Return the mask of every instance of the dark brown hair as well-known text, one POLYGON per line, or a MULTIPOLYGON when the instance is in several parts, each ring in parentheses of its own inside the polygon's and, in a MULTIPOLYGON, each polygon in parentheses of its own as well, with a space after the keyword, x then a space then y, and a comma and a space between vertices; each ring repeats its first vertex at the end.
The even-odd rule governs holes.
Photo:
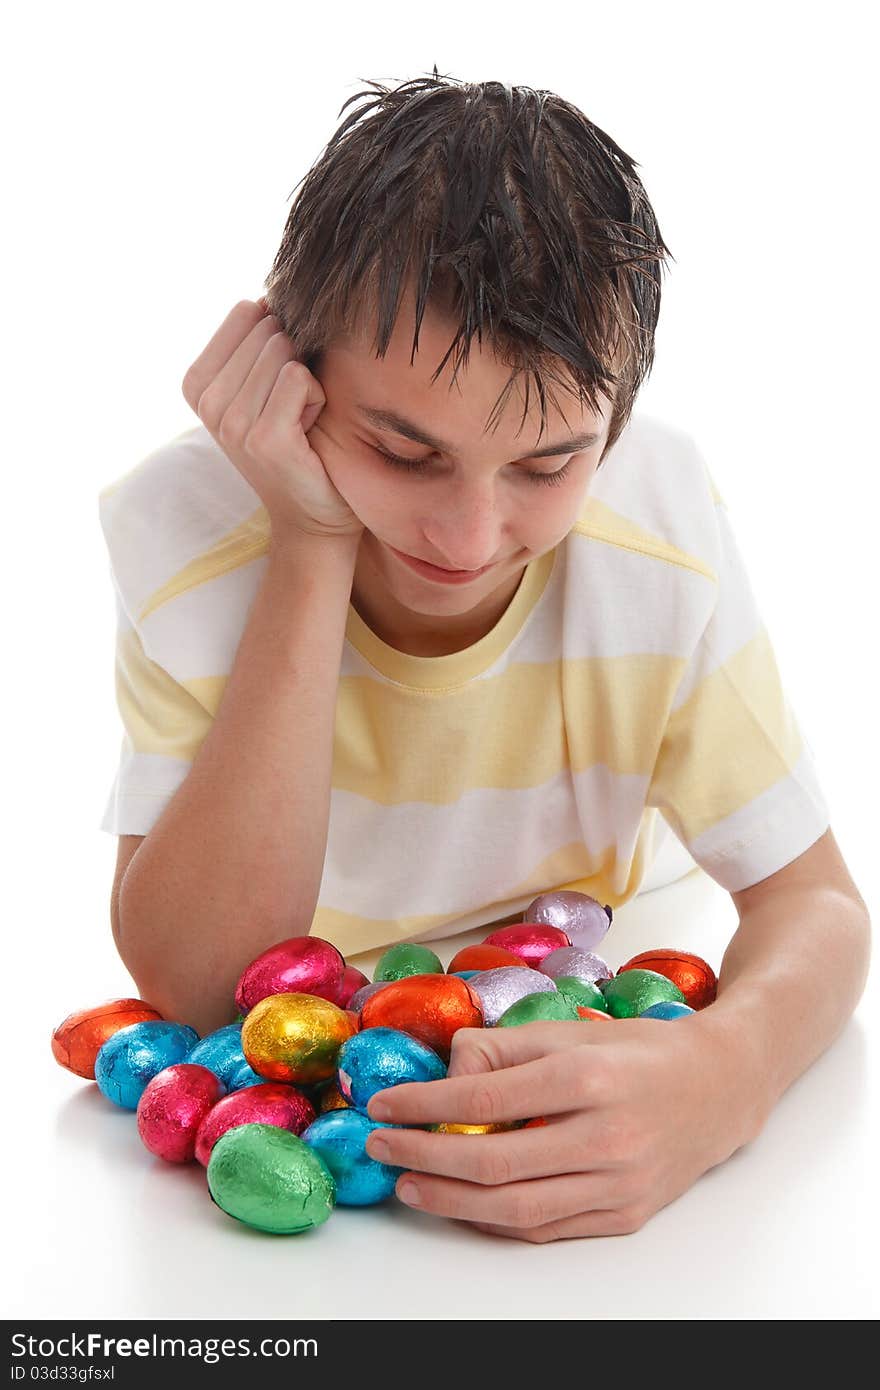
POLYGON ((377 356, 385 356, 405 287, 415 294, 414 357, 424 308, 429 301, 457 326, 453 341, 431 379, 435 381, 453 352, 453 382, 475 332, 513 372, 491 412, 500 415, 517 375, 526 374, 524 421, 528 410, 528 374, 534 375, 541 411, 541 433, 546 425, 545 379, 577 393, 597 413, 599 391, 613 400, 606 454, 628 420, 638 388, 652 369, 663 257, 670 256, 632 158, 573 105, 551 92, 489 81, 472 84, 434 73, 390 88, 374 81, 345 102, 339 113, 363 96, 365 104, 347 115, 302 181, 265 287, 266 301, 311 371, 335 335, 369 323, 377 356))

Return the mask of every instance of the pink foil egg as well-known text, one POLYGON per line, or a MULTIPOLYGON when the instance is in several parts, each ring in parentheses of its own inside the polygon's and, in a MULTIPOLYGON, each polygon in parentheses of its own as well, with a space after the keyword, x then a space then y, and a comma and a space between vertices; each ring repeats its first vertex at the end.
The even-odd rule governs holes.
POLYGON ((195 1158, 206 1168, 214 1145, 230 1128, 249 1123, 263 1123, 286 1129, 299 1136, 316 1118, 314 1106, 303 1091, 293 1085, 277 1082, 265 1082, 225 1096, 214 1106, 200 1124, 195 1141, 195 1158))
POLYGON ((212 1109, 226 1094, 226 1087, 214 1073, 204 1066, 183 1062, 166 1067, 151 1079, 141 1095, 137 1108, 137 1126, 142 1141, 151 1153, 169 1162, 186 1163, 194 1160, 196 1137, 200 1125, 212 1109))
POLYGON ((501 1016, 509 1007, 527 995, 545 992, 555 992, 557 986, 547 975, 525 966, 501 966, 477 973, 468 982, 472 990, 480 999, 483 1011, 484 1027, 494 1027, 501 1016))
POLYGON ((501 928, 487 936, 483 944, 499 946, 510 951, 521 959, 524 965, 534 968, 551 952, 571 944, 566 932, 543 923, 524 922, 501 928))
POLYGON ((282 993, 298 993, 313 994, 338 1005, 346 968, 343 956, 330 942, 317 937, 301 936, 283 940, 264 951, 248 965, 239 980, 235 995, 235 1005, 245 1015, 254 1005, 270 995, 282 993))
POLYGON ((613 972, 602 958, 595 954, 575 947, 568 947, 553 951, 540 963, 539 970, 554 980, 563 977, 572 977, 592 983, 612 978, 613 972))
POLYGON ((343 972, 339 999, 335 1001, 343 1008, 348 1009, 352 1008, 352 998, 357 992, 370 983, 367 976, 355 967, 347 965, 343 972))
POLYGON ((567 934, 572 945, 584 950, 591 950, 602 941, 611 924, 612 913, 610 907, 605 907, 594 897, 571 890, 561 890, 542 894, 531 903, 524 914, 524 921, 544 923, 559 928, 567 934))

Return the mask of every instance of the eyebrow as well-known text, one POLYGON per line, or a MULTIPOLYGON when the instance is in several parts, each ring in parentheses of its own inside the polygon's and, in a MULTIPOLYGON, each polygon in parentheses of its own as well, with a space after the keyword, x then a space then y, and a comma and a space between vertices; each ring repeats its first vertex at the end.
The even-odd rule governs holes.
MULTIPOLYGON (((454 451, 448 445, 423 431, 418 426, 393 412, 358 403, 356 407, 375 425, 394 432, 414 442, 454 456, 454 451)), ((600 436, 598 432, 589 432, 576 435, 567 440, 547 445, 533 451, 515 462, 523 462, 529 459, 554 456, 589 447, 596 443, 600 436)))

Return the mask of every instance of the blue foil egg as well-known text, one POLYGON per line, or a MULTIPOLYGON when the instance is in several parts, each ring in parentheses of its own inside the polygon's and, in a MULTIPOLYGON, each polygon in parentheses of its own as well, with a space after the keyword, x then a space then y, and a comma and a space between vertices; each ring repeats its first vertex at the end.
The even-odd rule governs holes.
POLYGON ((668 1020, 680 1018, 695 1012, 693 1008, 682 1002, 668 1000, 655 1003, 641 1013, 638 1017, 668 1020))
POLYGON ((187 1063, 201 1065, 214 1073, 228 1088, 232 1075, 242 1067, 247 1065, 241 1046, 242 1022, 234 1022, 206 1035, 198 1041, 186 1058, 187 1063))
POLYGON ((254 1071, 247 1062, 243 1061, 237 1069, 231 1073, 227 1086, 228 1092, 234 1092, 251 1086, 266 1083, 266 1077, 254 1071))
POLYGON ((393 1193, 398 1178, 405 1169, 385 1164, 371 1157, 365 1150, 366 1139, 373 1130, 384 1127, 357 1110, 349 1108, 327 1112, 319 1116, 301 1135, 302 1140, 314 1150, 331 1174, 336 1184, 336 1199, 338 1205, 365 1206, 381 1202, 393 1193))
POLYGON ((98 1052, 95 1061, 95 1080, 102 1094, 121 1108, 136 1111, 142 1094, 153 1077, 167 1067, 185 1061, 198 1039, 197 1031, 187 1025, 161 1020, 150 1020, 126 1026, 112 1035, 98 1052))
POLYGON ((482 972, 475 970, 465 970, 459 971, 448 972, 465 980, 467 980, 482 972))
POLYGON ((443 1079, 447 1073, 446 1065, 432 1049, 402 1031, 385 1027, 374 1027, 353 1035, 343 1043, 338 1056, 338 1082, 341 1093, 358 1110, 365 1111, 369 1100, 377 1092, 399 1084, 443 1079))

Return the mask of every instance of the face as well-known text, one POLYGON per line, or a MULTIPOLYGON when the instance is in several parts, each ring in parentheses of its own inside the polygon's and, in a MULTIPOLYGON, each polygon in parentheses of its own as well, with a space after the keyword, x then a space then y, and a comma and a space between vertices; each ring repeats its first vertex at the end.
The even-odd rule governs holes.
POLYGON ((347 334, 327 347, 315 372, 327 399, 318 421, 327 473, 364 525, 351 598, 367 622, 393 644, 419 633, 465 635, 501 612, 517 587, 526 564, 558 545, 574 524, 604 448, 612 404, 605 400, 598 416, 566 393, 562 398, 565 416, 547 401, 547 425, 539 442, 540 407, 533 388, 528 416, 520 427, 523 407, 522 382, 517 380, 496 428, 490 433, 484 427, 511 370, 475 340, 453 388, 451 355, 434 384, 429 379, 451 343, 454 329, 429 306, 422 320, 418 351, 410 364, 415 309, 411 295, 402 303, 386 357, 376 358, 366 334, 347 334), (403 556, 425 563, 412 565, 403 556))

